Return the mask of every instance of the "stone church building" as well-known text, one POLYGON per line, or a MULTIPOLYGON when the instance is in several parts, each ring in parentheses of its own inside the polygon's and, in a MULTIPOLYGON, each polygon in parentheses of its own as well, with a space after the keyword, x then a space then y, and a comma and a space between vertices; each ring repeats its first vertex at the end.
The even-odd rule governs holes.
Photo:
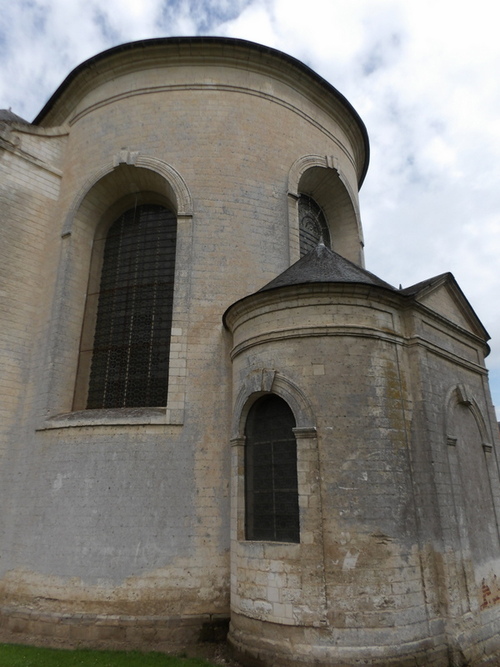
POLYGON ((121 45, 85 61, 68 76, 31 124, 9 111, 0 111, 0 313, 0 625, 15 640, 23 635, 69 644, 138 646, 195 641, 229 619, 228 640, 243 663, 277 667, 378 665, 384 667, 481 665, 500 653, 500 518, 499 437, 485 369, 488 334, 450 273, 398 290, 365 269, 358 195, 370 158, 366 129, 355 110, 337 90, 301 62, 267 47, 226 38, 167 38, 121 45))

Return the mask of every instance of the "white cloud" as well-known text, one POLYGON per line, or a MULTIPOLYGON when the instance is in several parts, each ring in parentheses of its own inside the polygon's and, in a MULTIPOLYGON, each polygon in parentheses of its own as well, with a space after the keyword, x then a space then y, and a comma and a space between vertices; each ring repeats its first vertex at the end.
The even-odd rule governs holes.
POLYGON ((277 37, 273 13, 269 11, 269 3, 265 0, 257 0, 246 7, 239 16, 218 26, 216 31, 219 35, 257 41, 273 48, 277 48, 277 37), (255 34, 259 34, 259 39, 255 39, 255 34))

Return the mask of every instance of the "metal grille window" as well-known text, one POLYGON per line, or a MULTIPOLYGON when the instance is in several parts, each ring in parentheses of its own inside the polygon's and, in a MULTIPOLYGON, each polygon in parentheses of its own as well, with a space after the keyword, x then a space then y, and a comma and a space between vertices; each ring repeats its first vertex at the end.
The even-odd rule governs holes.
POLYGON ((174 281, 176 234, 177 224, 175 214, 159 205, 141 205, 125 212, 110 227, 105 243, 89 384, 87 408, 148 407, 167 405, 168 371, 174 281))
POLYGON ((310 197, 306 195, 300 195, 298 204, 299 214, 300 246, 300 253, 301 257, 317 246, 321 239, 327 247, 331 247, 330 235, 326 219, 319 205, 310 197))
POLYGON ((276 395, 267 395, 258 400, 251 408, 246 422, 245 469, 246 540, 282 541, 299 543, 300 539, 299 520, 296 441, 292 430, 295 426, 295 421, 292 411, 285 401, 276 395))

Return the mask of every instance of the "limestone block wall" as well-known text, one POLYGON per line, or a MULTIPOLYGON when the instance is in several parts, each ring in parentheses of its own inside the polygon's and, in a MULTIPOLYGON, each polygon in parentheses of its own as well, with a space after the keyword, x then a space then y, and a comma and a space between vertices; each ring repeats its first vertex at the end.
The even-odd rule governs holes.
MULTIPOLYGON (((239 472, 233 497, 232 610, 231 640, 240 650, 264 656, 279 652, 283 664, 301 664, 311 659, 352 662, 364 657, 383 660, 396 659, 398 651, 418 654, 430 647, 439 654, 442 637, 429 637, 429 625, 421 569, 416 510, 412 487, 409 433, 412 405, 405 360, 401 351, 403 325, 396 305, 387 292, 379 301, 368 297, 368 287, 341 285, 308 285, 257 294, 230 309, 227 320, 234 336, 233 360, 234 372, 236 430, 244 428, 245 406, 264 390, 276 392, 296 408, 301 536, 301 545, 262 544, 244 541, 241 455, 233 465, 239 472), (256 579, 271 581, 273 549, 280 553, 283 586, 277 595, 272 585, 255 586, 256 579), (262 626, 262 621, 292 625, 282 637, 262 626), (270 379, 259 387, 251 378, 260 374, 264 368, 270 379), (306 572, 315 572, 316 591, 309 583, 306 572), (294 599, 289 600, 289 582, 297 583, 294 599), (304 428, 309 437, 301 439, 304 428), (285 621, 277 615, 284 610, 285 621), (316 613, 303 613, 310 608, 316 613)), ((244 445, 234 440, 236 450, 244 445)))
POLYGON ((64 130, 54 133, 47 132, 26 124, 2 123, 0 129, 0 283, 0 313, 2 324, 0 328, 0 487, 0 540, 2 552, 2 575, 12 566, 11 556, 19 553, 21 531, 27 527, 18 525, 18 511, 23 502, 24 465, 27 460, 30 466, 30 450, 25 449, 26 440, 32 435, 34 425, 26 408, 33 399, 34 360, 43 340, 42 336, 43 322, 47 314, 40 310, 40 304, 46 304, 42 276, 46 275, 46 252, 51 240, 50 234, 51 222, 59 193, 66 138, 64 130))
POLYGON ((2 221, 0 232, 2 294, 2 327, 0 332, 2 361, 0 372, 1 412, 1 451, 8 447, 9 442, 18 427, 31 369, 30 365, 33 341, 33 331, 39 323, 38 304, 43 297, 41 293, 40 273, 44 264, 44 253, 48 239, 51 218, 58 197, 62 172, 61 165, 65 137, 56 136, 50 137, 35 128, 30 132, 29 126, 4 124, 0 128, 0 202, 2 221))
POLYGON ((444 277, 412 292, 344 283, 309 285, 252 294, 299 258, 298 198, 303 192, 317 200, 329 222, 334 251, 363 267, 362 235, 357 192, 367 167, 368 149, 365 127, 347 101, 326 82, 294 59, 261 46, 219 38, 178 38, 124 45, 91 59, 72 72, 32 124, 8 122, 0 126, 1 285, 0 378, 0 619, 9 630, 86 643, 118 642, 130 646, 198 639, 204 627, 231 616, 231 642, 244 656, 276 665, 376 662, 385 666, 471 664, 498 653, 500 484, 498 470, 499 440, 484 367, 487 335, 451 278, 444 277), (175 211, 178 221, 174 302, 167 406, 87 411, 83 353, 92 337, 91 294, 99 279, 98 251, 109 226, 123 211, 142 203, 159 203, 175 211), (285 399, 295 416, 301 541, 297 545, 244 540, 244 425, 252 401, 271 391, 285 399))
MULTIPOLYGON (((227 313, 227 323, 233 334, 234 406, 233 440, 231 642, 241 653, 279 664, 306 664, 315 659, 321 664, 355 664, 362 658, 373 664, 410 664, 417 658, 426 664, 449 665, 449 657, 477 664, 484 653, 495 654, 499 614, 495 613, 498 525, 499 478, 495 452, 498 438, 488 417, 489 396, 484 391, 484 338, 463 318, 460 327, 396 293, 340 283, 291 286, 254 295, 235 304, 227 313), (245 541, 244 531, 244 423, 250 404, 265 392, 274 392, 286 400, 296 415, 301 539, 301 545, 245 541), (431 339, 422 333, 431 326, 436 335, 431 339), (315 614, 303 613, 316 600, 315 614), (315 591, 308 575, 315 571, 315 591), (281 562, 272 559, 276 550, 281 562)), ((450 312, 450 300, 442 297, 443 307, 450 312)))
POLYGON ((445 621, 453 654, 472 662, 479 661, 484 653, 497 651, 497 589, 499 542, 499 497, 498 434, 484 364, 485 346, 477 330, 458 311, 446 294, 438 293, 432 297, 432 307, 448 315, 447 323, 429 311, 417 311, 409 328, 414 344, 409 354, 415 409, 411 438, 412 442, 414 478, 423 541, 429 550, 424 573, 430 579, 426 586, 433 614, 442 616, 445 621))
MULTIPOLYGON (((160 640, 196 635, 204 621, 229 614, 229 507, 231 392, 230 339, 220 320, 226 307, 283 271, 298 252, 297 193, 304 182, 310 192, 321 179, 335 183, 335 197, 342 199, 345 247, 358 262, 362 258, 356 190, 366 167, 366 144, 362 123, 339 94, 313 74, 267 50, 246 43, 229 45, 223 40, 160 40, 110 52, 75 70, 36 120, 37 132, 46 135, 46 149, 57 154, 64 133, 64 152, 60 154, 57 168, 36 185, 32 167, 20 166, 13 195, 21 202, 16 222, 23 218, 27 235, 40 234, 13 267, 10 277, 16 285, 21 272, 32 272, 24 287, 19 340, 24 357, 15 414, 9 406, 11 425, 7 446, 16 448, 16 457, 10 457, 3 502, 12 511, 6 523, 0 574, 4 615, 16 630, 80 638, 90 643, 110 637, 133 643, 149 635, 160 640), (87 292, 94 276, 93 247, 110 221, 128 207, 153 201, 172 207, 179 217, 168 403, 163 407, 93 411, 85 410, 85 385, 78 381, 79 351, 85 325, 87 292), (42 209, 36 202, 39 190, 50 203, 42 209), (81 619, 75 631, 75 614, 81 619)), ((3 247, 15 249, 20 227, 13 228, 3 247)), ((14 301, 15 285, 8 284, 8 294, 14 301)), ((5 167, 11 176, 17 167, 9 162, 5 167)))

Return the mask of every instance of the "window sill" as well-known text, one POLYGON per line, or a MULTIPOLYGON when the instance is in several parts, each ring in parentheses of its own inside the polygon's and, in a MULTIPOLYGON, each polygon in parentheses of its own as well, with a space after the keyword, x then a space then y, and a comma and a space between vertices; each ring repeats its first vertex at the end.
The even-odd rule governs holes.
POLYGON ((160 408, 125 408, 84 410, 66 413, 47 418, 36 430, 41 431, 55 429, 81 427, 110 426, 159 425, 183 425, 184 411, 180 409, 160 408))
POLYGON ((272 541, 256 541, 238 540, 239 552, 241 556, 250 557, 276 559, 285 558, 294 559, 300 556, 302 549, 301 543, 282 542, 272 541))

